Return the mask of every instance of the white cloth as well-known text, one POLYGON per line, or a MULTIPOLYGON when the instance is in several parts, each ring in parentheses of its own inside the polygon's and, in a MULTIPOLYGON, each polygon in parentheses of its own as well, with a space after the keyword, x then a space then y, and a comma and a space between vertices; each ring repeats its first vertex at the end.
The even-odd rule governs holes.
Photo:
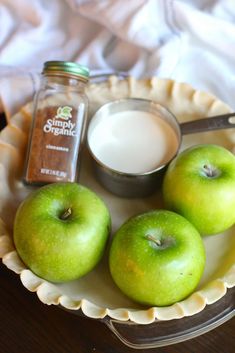
POLYGON ((220 98, 235 109, 235 8, 234 0, 133 0, 127 2, 122 0, 36 0, 32 1, 24 0, 1 0, 0 7, 0 87, 1 109, 6 111, 9 119, 19 106, 31 97, 37 87, 38 81, 38 74, 42 68, 43 62, 50 60, 65 60, 74 61, 87 65, 90 69, 103 72, 108 71, 124 71, 136 77, 148 77, 153 75, 174 79, 180 82, 187 82, 196 88, 208 91, 220 98))

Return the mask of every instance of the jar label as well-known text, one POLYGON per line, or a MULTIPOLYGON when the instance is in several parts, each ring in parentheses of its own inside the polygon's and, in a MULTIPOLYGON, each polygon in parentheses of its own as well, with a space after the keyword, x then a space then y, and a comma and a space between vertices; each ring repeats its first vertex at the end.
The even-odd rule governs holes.
POLYGON ((29 153, 25 180, 29 183, 42 184, 59 181, 75 181, 77 172, 77 158, 79 150, 81 136, 84 116, 84 108, 81 104, 78 110, 73 107, 66 105, 61 105, 59 106, 49 106, 36 111, 29 153))
POLYGON ((71 122, 72 114, 72 107, 66 106, 61 107, 60 105, 57 110, 56 115, 51 119, 52 118, 47 119, 46 123, 43 128, 44 132, 47 133, 51 133, 55 135, 55 136, 62 135, 72 136, 76 136, 76 129, 75 131, 76 124, 71 122))

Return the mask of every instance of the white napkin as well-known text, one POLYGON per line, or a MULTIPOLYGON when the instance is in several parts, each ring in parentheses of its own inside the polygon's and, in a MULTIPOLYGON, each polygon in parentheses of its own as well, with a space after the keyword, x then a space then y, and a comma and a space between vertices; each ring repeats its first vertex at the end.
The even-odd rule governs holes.
POLYGON ((235 11, 234 0, 187 0, 129 0, 128 2, 120 0, 95 0, 91 1, 67 0, 35 0, 30 2, 26 0, 2 0, 0 4, 0 97, 1 103, 0 110, 4 110, 7 114, 8 119, 17 111, 18 107, 31 98, 38 86, 40 72, 45 61, 50 60, 67 60, 79 62, 89 67, 93 70, 103 72, 121 70, 137 77, 157 76, 174 79, 181 82, 188 82, 196 88, 211 92, 235 109, 235 11))

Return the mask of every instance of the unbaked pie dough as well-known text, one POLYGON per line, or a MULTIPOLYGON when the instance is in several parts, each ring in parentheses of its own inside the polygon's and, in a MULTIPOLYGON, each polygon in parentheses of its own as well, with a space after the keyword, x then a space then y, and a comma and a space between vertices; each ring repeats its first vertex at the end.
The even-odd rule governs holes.
MULTIPOLYGON (((23 169, 27 142, 31 119, 32 103, 29 103, 13 116, 9 124, 0 134, 0 255, 4 264, 11 270, 20 275, 23 284, 28 290, 36 292, 42 303, 60 305, 68 309, 75 310, 81 309, 86 316, 94 318, 102 318, 107 315, 115 319, 124 321, 129 320, 136 323, 149 324, 156 319, 167 320, 193 315, 203 310, 206 305, 214 303, 226 294, 227 288, 235 286, 235 226, 222 234, 203 239, 206 248, 207 260, 205 272, 196 291, 186 299, 169 307, 144 307, 131 301, 120 292, 113 282, 108 271, 107 252, 99 265, 91 272, 79 280, 62 284, 53 284, 38 277, 25 267, 16 252, 12 240, 12 230, 15 213, 20 202, 32 191, 34 187, 25 187, 22 182, 23 169)), ((117 77, 111 77, 108 81, 97 84, 90 84, 86 90, 90 101, 90 116, 103 104, 111 100, 127 97, 137 97, 151 99, 165 106, 174 113, 180 122, 226 113, 232 111, 227 105, 211 95, 194 89, 188 84, 175 82, 171 80, 155 78, 137 80, 131 77, 120 81, 117 77)), ((105 201, 111 212, 113 232, 130 216, 156 208, 162 207, 161 194, 157 192, 149 198, 132 200, 119 198, 111 194, 100 186, 93 176, 88 153, 84 148, 82 159, 80 182, 97 192, 105 201)), ((215 143, 234 151, 235 141, 235 133, 231 129, 184 136, 181 149, 200 143, 215 143)))

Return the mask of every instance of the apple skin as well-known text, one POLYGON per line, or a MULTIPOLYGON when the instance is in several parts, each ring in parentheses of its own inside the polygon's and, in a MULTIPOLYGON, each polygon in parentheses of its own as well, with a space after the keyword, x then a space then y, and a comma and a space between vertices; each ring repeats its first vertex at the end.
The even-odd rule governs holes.
POLYGON ((224 231, 234 224, 235 220, 235 156, 229 151, 221 146, 209 144, 198 145, 188 148, 177 156, 169 165, 163 180, 163 196, 165 207, 180 214, 190 221, 198 230, 203 235, 213 235, 224 231))
POLYGON ((109 265, 112 278, 121 291, 133 300, 142 304, 154 306, 168 306, 183 299, 193 292, 199 282, 204 270, 205 262, 205 253, 203 241, 200 235, 193 225, 181 216, 173 212, 165 210, 156 210, 133 217, 121 226, 114 236, 111 246, 109 256, 109 265), (155 239, 162 244, 158 245, 152 239, 155 239))
POLYGON ((75 183, 55 183, 42 187, 31 194, 22 202, 17 211, 14 224, 14 241, 18 254, 26 265, 37 275, 47 280, 54 282, 62 282, 74 280, 84 275, 93 269, 102 257, 109 233, 110 225, 110 217, 109 212, 102 200, 94 193, 87 188, 75 183), (61 219, 62 215, 70 208, 71 212, 67 219, 61 219))

